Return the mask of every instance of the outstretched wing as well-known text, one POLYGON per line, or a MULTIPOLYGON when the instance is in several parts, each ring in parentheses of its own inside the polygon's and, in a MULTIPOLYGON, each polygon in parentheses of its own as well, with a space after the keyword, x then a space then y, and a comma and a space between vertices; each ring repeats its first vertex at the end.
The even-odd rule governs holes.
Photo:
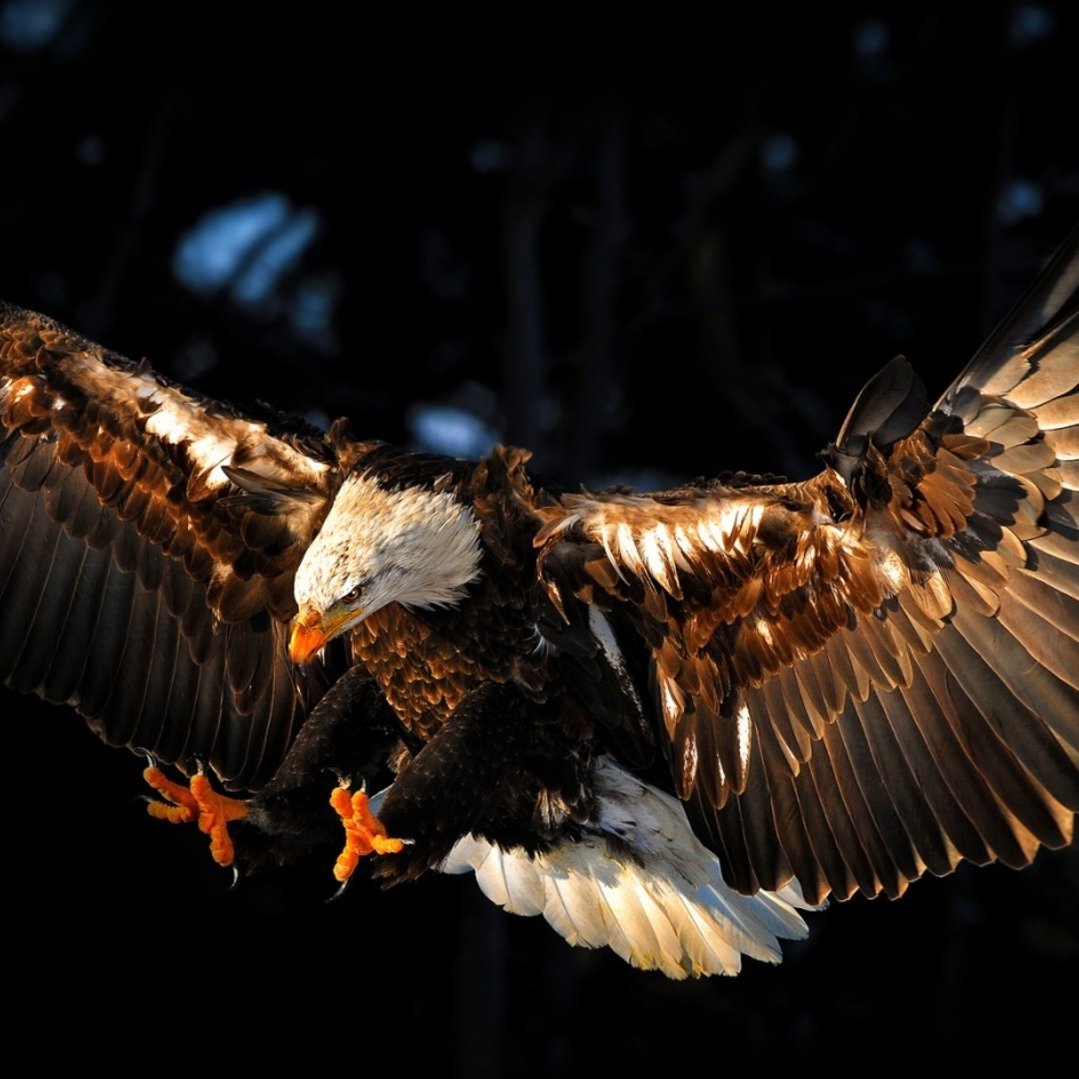
POLYGON ((323 517, 337 478, 331 455, 324 444, 276 433, 220 404, 199 398, 39 315, 0 304, 0 676, 14 688, 73 705, 107 741, 151 751, 166 762, 207 762, 230 787, 257 787, 278 766, 305 703, 295 689, 284 643, 286 621, 294 614, 291 577, 323 517))
POLYGON ((572 495, 543 514, 539 571, 550 607, 548 635, 563 648, 578 685, 602 706, 602 688, 625 672, 622 708, 607 720, 620 745, 633 742, 652 707, 675 786, 703 835, 722 856, 730 883, 745 891, 778 887, 796 875, 808 899, 855 892, 897 894, 924 872, 947 873, 962 859, 1027 864, 1041 844, 1056 847, 1070 841, 1079 794, 1079 407, 1079 233, 924 420, 924 391, 904 360, 893 361, 859 396, 821 475, 803 484, 716 483, 646 496, 617 493, 572 495), (638 701, 628 672, 639 658, 647 662, 654 702, 638 701))

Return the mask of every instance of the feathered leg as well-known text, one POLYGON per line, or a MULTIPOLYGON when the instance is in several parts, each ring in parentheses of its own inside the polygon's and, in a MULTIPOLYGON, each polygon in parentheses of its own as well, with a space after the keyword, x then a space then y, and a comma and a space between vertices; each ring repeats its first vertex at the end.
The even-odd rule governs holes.
POLYGON ((416 840, 399 852, 380 859, 375 872, 391 882, 412 878, 441 862, 462 836, 475 833, 501 845, 535 851, 574 831, 592 810, 590 720, 569 696, 541 704, 528 699, 513 685, 485 684, 469 694, 434 738, 401 770, 391 788, 374 807, 387 834, 416 840))

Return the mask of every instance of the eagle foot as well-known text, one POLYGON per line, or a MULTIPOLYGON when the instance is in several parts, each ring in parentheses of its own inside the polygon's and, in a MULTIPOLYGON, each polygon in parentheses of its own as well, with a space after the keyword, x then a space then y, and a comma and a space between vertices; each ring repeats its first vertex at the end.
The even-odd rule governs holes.
POLYGON ((226 867, 233 864, 235 852, 227 827, 230 822, 247 818, 248 809, 245 801, 220 794, 214 791, 207 777, 201 771, 191 778, 188 786, 172 781, 156 765, 145 768, 143 775, 145 781, 168 802, 150 801, 147 810, 152 817, 174 823, 187 823, 197 821, 199 829, 210 837, 211 856, 217 864, 226 867))
POLYGON ((346 785, 340 785, 333 790, 330 797, 330 804, 340 817, 346 833, 346 843, 334 866, 334 878, 344 886, 352 875, 361 857, 372 853, 379 854, 399 853, 407 841, 397 838, 388 837, 384 825, 371 811, 366 793, 362 790, 352 793, 346 785))

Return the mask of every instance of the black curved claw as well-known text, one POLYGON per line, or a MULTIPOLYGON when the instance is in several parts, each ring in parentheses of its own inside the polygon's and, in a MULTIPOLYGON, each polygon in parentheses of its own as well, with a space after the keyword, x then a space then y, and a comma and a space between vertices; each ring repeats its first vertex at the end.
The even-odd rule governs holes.
POLYGON ((328 772, 334 775, 337 781, 337 785, 346 790, 351 789, 351 778, 348 776, 337 767, 332 765, 324 766, 323 771, 328 772))

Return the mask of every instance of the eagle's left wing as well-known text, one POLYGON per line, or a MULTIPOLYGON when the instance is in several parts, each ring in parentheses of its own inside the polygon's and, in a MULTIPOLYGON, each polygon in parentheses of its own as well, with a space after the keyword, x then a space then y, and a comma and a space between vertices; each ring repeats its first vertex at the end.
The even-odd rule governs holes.
POLYGON ((650 714, 677 792, 739 889, 777 888, 795 875, 811 901, 833 893, 898 894, 922 872, 947 873, 962 859, 1027 864, 1039 846, 1068 843, 1079 804, 1079 531, 1075 497, 1079 448, 1079 239, 1075 236, 1041 283, 924 421, 924 391, 904 360, 893 361, 860 395, 821 476, 802 484, 713 483, 650 495, 617 492, 571 495, 547 510, 538 537, 540 582, 550 605, 545 629, 579 687, 606 722, 623 757, 647 759, 650 714), (603 708, 612 682, 623 684, 617 708, 603 708))

